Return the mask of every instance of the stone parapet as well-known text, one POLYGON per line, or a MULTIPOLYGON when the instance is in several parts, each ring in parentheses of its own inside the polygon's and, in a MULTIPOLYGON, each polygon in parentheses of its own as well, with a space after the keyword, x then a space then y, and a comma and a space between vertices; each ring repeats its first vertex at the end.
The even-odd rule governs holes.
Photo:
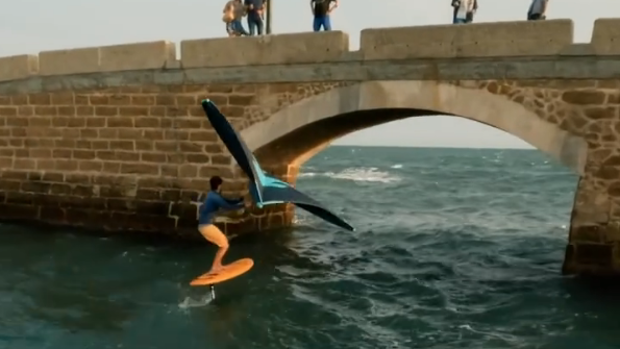
MULTIPOLYGON (((0 82, 24 79, 40 76, 51 76, 137 70, 188 68, 215 68, 272 65, 331 63, 359 61, 414 59, 436 59, 535 56, 552 56, 570 52, 573 44, 573 21, 566 19, 543 21, 526 21, 470 24, 466 25, 442 25, 394 28, 366 29, 362 31, 359 52, 350 52, 348 34, 340 31, 313 33, 300 33, 234 38, 223 38, 188 40, 180 43, 181 57, 176 57, 176 45, 168 41, 163 41, 42 52, 37 55, 25 55, 0 58, 0 82)), ((591 42, 587 44, 592 50, 585 50, 581 44, 578 52, 591 52, 596 55, 620 55, 620 50, 614 41, 618 36, 620 19, 598 19, 595 23, 591 42)))
POLYGON ((502 57, 525 56, 544 56, 557 55, 567 47, 573 44, 573 20, 559 20, 505 22, 501 23, 481 23, 473 25, 456 26, 452 24, 431 26, 374 29, 366 29, 361 32, 361 49, 365 60, 403 59, 414 58, 425 59, 442 58, 502 57))
POLYGON ((329 32, 291 34, 271 35, 252 37, 205 39, 185 41, 181 42, 181 64, 182 68, 224 67, 235 66, 320 63, 339 61, 349 50, 349 41, 348 34, 338 31, 327 31, 329 32))
POLYGON ((18 56, 0 57, 0 81, 9 81, 25 79, 38 75, 39 71, 39 55, 16 55, 18 56))

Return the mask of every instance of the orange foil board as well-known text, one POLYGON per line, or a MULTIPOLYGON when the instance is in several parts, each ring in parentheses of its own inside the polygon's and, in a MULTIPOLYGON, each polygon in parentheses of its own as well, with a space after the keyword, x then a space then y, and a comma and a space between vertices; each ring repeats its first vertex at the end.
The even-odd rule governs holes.
POLYGON ((253 267, 254 263, 252 259, 248 258, 244 258, 223 266, 223 269, 215 273, 210 273, 208 272, 198 277, 191 281, 190 286, 205 286, 214 285, 231 279, 241 275, 247 272, 253 267))

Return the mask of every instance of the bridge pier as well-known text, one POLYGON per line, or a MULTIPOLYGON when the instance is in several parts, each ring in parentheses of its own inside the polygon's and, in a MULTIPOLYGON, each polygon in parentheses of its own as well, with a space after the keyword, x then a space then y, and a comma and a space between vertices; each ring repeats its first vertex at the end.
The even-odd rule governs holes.
POLYGON ((620 159, 616 157, 611 157, 599 166, 586 167, 587 173, 579 179, 571 217, 571 224, 569 232, 569 241, 565 253, 565 258, 562 270, 564 274, 576 274, 610 276, 620 275, 620 185, 619 187, 620 176, 615 164, 620 159))

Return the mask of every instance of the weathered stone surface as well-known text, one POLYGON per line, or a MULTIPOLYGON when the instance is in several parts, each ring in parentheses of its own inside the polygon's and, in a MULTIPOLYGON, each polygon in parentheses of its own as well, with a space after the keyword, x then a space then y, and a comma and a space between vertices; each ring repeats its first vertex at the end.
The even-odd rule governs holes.
POLYGON ((43 76, 52 75, 78 74, 83 73, 98 72, 100 64, 100 47, 88 48, 39 52, 39 74, 43 76))
POLYGON ((4 57, 0 57, 0 82, 27 78, 37 74, 39 69, 38 56, 34 55, 17 55, 19 56, 4 57))
POLYGON ((366 29, 361 32, 361 51, 365 59, 373 60, 382 59, 427 58, 482 57, 504 57, 517 56, 556 55, 573 44, 573 21, 560 19, 545 21, 486 23, 479 23, 461 27, 456 30, 452 24, 417 27, 366 29), (541 32, 547 33, 543 40, 541 32), (515 35, 519 30, 519 40, 515 35))
MULTIPOLYGON (((300 166, 335 139, 353 131, 412 116, 435 114, 457 115, 502 129, 532 144, 581 175, 574 204, 564 267, 566 273, 620 274, 620 79, 616 78, 620 65, 615 56, 616 20, 597 20, 591 43, 576 47, 572 41, 572 21, 559 20, 540 22, 484 23, 465 26, 442 26, 364 30, 360 52, 349 52, 346 32, 288 34, 255 38, 194 40, 181 43, 181 58, 177 61, 174 44, 165 41, 94 48, 44 52, 40 56, 0 57, 0 219, 13 219, 121 230, 141 230, 199 238, 195 232, 198 206, 208 186, 208 176, 219 175, 226 179, 225 192, 232 195, 246 194, 247 183, 204 116, 199 103, 204 97, 213 100, 241 133, 269 173, 295 184, 300 166)), ((227 215, 218 224, 229 234, 291 226, 295 212, 291 205, 280 205, 261 210, 227 215)))
POLYGON ((585 90, 587 91, 572 90, 574 91, 567 91, 562 94, 562 100, 567 103, 571 104, 584 105, 599 105, 605 103, 606 94, 601 91, 591 91, 585 90))
POLYGON ((617 44, 617 38, 620 37, 620 19, 614 18, 603 18, 595 20, 591 41, 591 45, 596 55, 616 55, 620 54, 620 49, 617 44))
POLYGON ((348 34, 337 31, 329 31, 318 34, 310 33, 244 37, 231 39, 225 38, 190 40, 181 42, 181 62, 184 68, 209 67, 222 67, 252 65, 293 64, 312 63, 338 61, 348 52, 349 44, 348 34))

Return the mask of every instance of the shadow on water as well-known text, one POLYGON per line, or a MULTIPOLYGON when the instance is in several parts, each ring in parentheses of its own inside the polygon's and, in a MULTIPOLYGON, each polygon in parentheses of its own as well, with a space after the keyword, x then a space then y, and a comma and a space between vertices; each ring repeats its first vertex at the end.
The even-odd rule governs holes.
POLYGON ((574 304, 576 311, 595 311, 604 313, 608 312, 612 309, 620 313, 620 299, 618 296, 620 293, 620 280, 612 278, 603 278, 585 277, 568 277, 563 279, 562 285, 565 290, 574 304))

